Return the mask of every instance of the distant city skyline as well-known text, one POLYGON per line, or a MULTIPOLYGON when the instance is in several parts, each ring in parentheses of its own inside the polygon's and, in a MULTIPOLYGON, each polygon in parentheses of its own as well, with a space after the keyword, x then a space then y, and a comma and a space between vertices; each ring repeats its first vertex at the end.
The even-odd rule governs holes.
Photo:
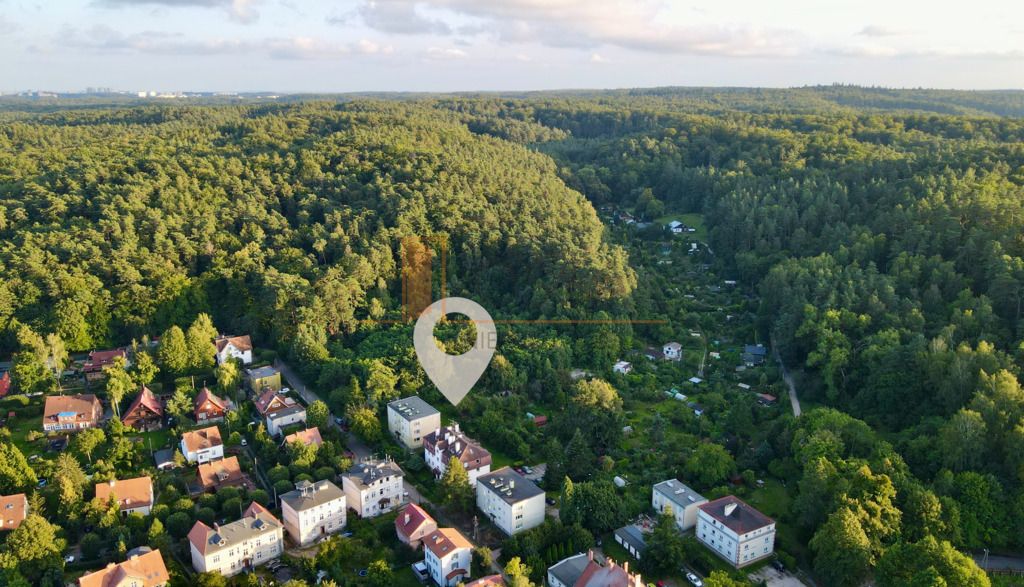
POLYGON ((968 5, 927 2, 788 0, 774 3, 749 0, 722 0, 712 3, 659 0, 237 0, 0 0, 0 92, 35 90, 66 92, 102 87, 131 92, 223 91, 236 92, 502 91, 667 86, 743 86, 784 87, 838 83, 885 86, 972 89, 1020 89, 1024 81, 1024 3, 983 0, 968 5))

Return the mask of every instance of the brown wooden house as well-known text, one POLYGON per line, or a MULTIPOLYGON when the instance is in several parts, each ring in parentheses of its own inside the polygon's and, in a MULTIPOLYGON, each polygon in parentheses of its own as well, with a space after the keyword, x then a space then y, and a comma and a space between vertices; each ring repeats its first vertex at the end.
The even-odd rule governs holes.
POLYGON ((127 426, 140 431, 148 431, 160 429, 163 425, 164 413, 163 402, 152 393, 146 386, 142 386, 140 391, 129 408, 125 412, 121 421, 127 426))
POLYGON ((226 416, 227 412, 234 408, 231 401, 221 398, 212 393, 207 387, 203 387, 195 401, 194 416, 196 423, 201 424, 223 421, 226 416))

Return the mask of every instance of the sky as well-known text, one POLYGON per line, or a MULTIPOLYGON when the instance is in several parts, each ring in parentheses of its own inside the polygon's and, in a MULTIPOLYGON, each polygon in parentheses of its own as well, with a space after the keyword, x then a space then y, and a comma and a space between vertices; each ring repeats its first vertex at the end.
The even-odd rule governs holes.
POLYGON ((975 0, 970 3, 941 0, 719 0, 699 2, 675 0, 0 0, 0 92, 27 90, 75 91, 94 86, 131 91, 266 91, 283 92, 436 91, 491 91, 668 86, 753 86, 780 87, 840 83, 878 86, 980 89, 1024 88, 1024 2, 1017 0, 975 0))

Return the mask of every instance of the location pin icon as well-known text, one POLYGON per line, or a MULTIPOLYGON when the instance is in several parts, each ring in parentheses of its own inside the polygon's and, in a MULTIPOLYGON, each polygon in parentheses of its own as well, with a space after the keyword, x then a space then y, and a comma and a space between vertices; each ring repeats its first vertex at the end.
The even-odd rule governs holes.
POLYGON ((483 307, 471 300, 459 297, 449 297, 435 302, 424 310, 415 324, 413 336, 415 349, 421 365, 432 382, 453 405, 457 405, 467 394, 483 373, 495 352, 497 340, 497 329, 491 317, 483 307), (450 355, 442 351, 435 342, 433 334, 436 325, 446 314, 464 314, 474 323, 477 337, 472 348, 462 355, 450 355))

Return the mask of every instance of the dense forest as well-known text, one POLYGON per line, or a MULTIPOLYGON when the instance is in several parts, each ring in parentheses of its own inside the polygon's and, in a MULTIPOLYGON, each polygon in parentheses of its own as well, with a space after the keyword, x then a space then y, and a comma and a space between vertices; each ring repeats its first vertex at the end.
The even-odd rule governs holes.
MULTIPOLYGON (((826 584, 853 585, 874 573, 879 584, 898 585, 934 577, 959 585, 951 549, 1020 551, 1024 541, 1024 393, 1018 380, 1024 353, 1024 94, 1011 92, 972 93, 830 87, 787 90, 668 89, 505 96, 435 96, 220 105, 50 104, 11 100, 0 105, 0 357, 14 353, 13 378, 25 389, 50 385, 35 363, 17 360, 41 337, 56 335, 71 353, 124 344, 211 315, 221 331, 246 332, 295 361, 343 409, 357 399, 372 404, 418 389, 425 380, 408 345, 409 325, 387 323, 400 317, 400 239, 413 234, 447 239, 447 291, 479 300, 495 317, 562 320, 604 318, 677 319, 628 255, 628 242, 660 239, 666 214, 702 213, 715 269, 758 296, 757 329, 793 371, 807 412, 801 419, 781 418, 764 431, 720 430, 712 438, 740 437, 730 449, 738 460, 795 481, 792 520, 809 546, 813 567, 826 584), (650 227, 608 230, 594 209, 627 210, 650 227)), ((515 456, 567 447, 594 458, 615 450, 621 405, 577 404, 545 439, 510 418, 528 402, 571 407, 570 368, 606 369, 621 353, 683 332, 682 327, 585 325, 503 328, 504 345, 484 381, 490 389, 520 391, 525 399, 471 401, 461 408, 471 431, 490 430, 498 449, 515 456)))

